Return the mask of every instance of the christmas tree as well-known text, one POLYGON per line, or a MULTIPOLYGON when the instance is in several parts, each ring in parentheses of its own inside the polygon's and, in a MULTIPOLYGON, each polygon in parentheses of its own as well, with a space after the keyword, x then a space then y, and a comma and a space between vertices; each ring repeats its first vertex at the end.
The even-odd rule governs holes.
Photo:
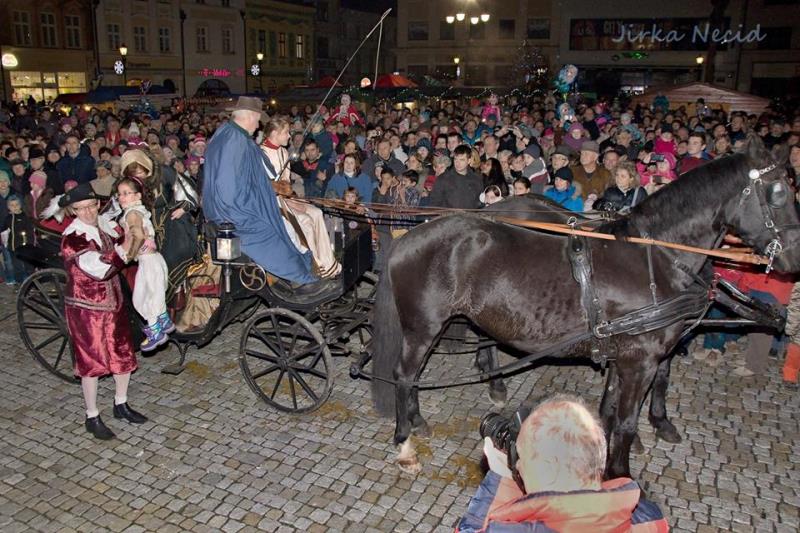
POLYGON ((548 82, 549 70, 547 57, 542 52, 540 48, 531 44, 526 40, 522 41, 521 45, 515 54, 517 59, 512 68, 511 78, 508 83, 515 86, 525 86, 529 91, 545 88, 548 82))

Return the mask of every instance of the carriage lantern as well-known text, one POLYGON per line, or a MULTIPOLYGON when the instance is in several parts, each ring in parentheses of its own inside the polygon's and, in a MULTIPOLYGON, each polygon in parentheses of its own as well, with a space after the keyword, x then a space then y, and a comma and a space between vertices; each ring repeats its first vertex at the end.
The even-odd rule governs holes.
POLYGON ((216 260, 224 263, 223 270, 225 281, 225 288, 226 292, 230 292, 231 262, 241 257, 241 247, 240 238, 234 233, 235 227, 232 223, 226 222, 218 226, 216 241, 216 260))
POLYGON ((234 232, 235 228, 233 224, 226 222, 220 225, 217 232, 216 243, 216 260, 229 262, 238 259, 241 255, 241 249, 240 238, 234 232))

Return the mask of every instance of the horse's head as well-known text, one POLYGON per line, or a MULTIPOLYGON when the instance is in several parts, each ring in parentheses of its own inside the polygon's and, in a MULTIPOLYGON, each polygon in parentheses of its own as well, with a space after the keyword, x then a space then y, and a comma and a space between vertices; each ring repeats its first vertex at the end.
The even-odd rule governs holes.
POLYGON ((773 259, 772 268, 782 272, 800 272, 800 225, 793 192, 787 179, 786 164, 789 150, 780 150, 774 154, 767 151, 759 138, 751 134, 743 151, 748 168, 744 170, 746 174, 744 187, 740 195, 728 205, 728 221, 745 243, 753 247, 757 252, 773 259))

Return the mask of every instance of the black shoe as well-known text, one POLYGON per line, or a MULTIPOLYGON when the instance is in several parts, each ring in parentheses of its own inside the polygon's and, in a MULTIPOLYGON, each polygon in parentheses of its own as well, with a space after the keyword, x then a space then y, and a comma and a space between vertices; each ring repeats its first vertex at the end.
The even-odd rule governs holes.
POLYGON ((86 418, 85 423, 86 430, 99 440, 109 440, 115 437, 115 435, 103 422, 99 415, 91 418, 86 418))
POLYGON ((115 404, 113 408, 113 414, 115 418, 120 419, 124 418, 131 423, 136 424, 142 424, 148 420, 147 417, 130 408, 127 403, 119 404, 120 405, 115 404))
POLYGON ((305 284, 291 284, 283 282, 274 284, 271 289, 275 294, 287 302, 308 305, 313 303, 329 301, 336 298, 341 295, 343 291, 341 278, 326 280, 320 280, 305 284))

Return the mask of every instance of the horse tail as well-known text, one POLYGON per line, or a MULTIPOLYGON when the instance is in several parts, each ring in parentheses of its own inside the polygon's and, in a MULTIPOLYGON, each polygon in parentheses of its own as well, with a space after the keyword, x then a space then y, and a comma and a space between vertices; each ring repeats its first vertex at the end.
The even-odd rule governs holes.
POLYGON ((372 397, 374 406, 379 415, 389 417, 395 415, 395 386, 391 383, 375 378, 393 379, 395 366, 401 355, 402 349, 402 331, 387 264, 387 268, 382 273, 379 281, 372 313, 372 327, 373 331, 372 344, 372 397))

